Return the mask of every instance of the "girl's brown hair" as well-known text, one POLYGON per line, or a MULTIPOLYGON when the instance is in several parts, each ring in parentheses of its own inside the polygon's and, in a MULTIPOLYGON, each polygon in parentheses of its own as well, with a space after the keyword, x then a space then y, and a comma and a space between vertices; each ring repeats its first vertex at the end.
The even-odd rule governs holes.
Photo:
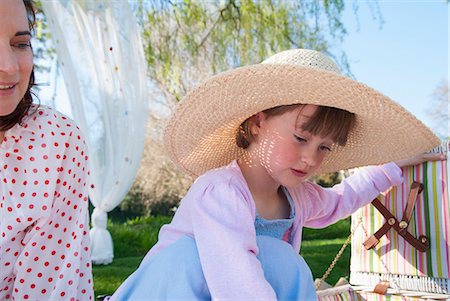
MULTIPOLYGON (((27 114, 32 104, 33 98, 33 93, 30 89, 35 85, 34 66, 31 73, 27 91, 22 99, 19 103, 15 110, 11 114, 4 116, 0 116, 0 131, 5 131, 11 128, 16 124, 21 122, 23 117, 27 114)), ((23 0, 27 13, 29 27, 30 31, 34 30, 36 17, 35 16, 35 9, 32 0, 23 0)))
MULTIPOLYGON (((348 111, 336 108, 323 106, 318 106, 318 108, 308 121, 301 125, 301 129, 315 135, 323 137, 330 137, 336 144, 343 146, 346 144, 348 136, 355 124, 355 114, 348 112, 348 111)), ((250 131, 251 117, 250 117, 241 124, 236 135, 236 142, 239 147, 244 149, 248 148, 250 144, 255 139, 250 131)), ((294 105, 290 105, 280 106, 269 109, 263 111, 267 118, 279 115, 293 110, 299 106, 304 106, 301 104, 296 104, 294 105)))

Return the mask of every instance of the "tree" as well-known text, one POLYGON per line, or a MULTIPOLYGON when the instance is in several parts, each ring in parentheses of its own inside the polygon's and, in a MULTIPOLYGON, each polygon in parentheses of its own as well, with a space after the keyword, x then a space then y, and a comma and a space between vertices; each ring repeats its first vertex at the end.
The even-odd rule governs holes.
POLYGON ((450 109, 450 97, 449 86, 448 81, 442 81, 435 89, 432 95, 433 99, 432 108, 430 111, 430 115, 432 116, 436 133, 443 139, 450 139, 450 121, 449 117, 450 109))
MULTIPOLYGON (((237 66, 258 63, 272 54, 291 48, 309 48, 327 52, 333 43, 340 42, 347 32, 341 21, 344 5, 344 0, 301 1, 265 0, 244 0, 206 1, 189 0, 179 1, 153 1, 142 2, 144 47, 149 67, 149 74, 167 95, 179 100, 189 88, 209 75, 237 66)), ((340 52, 337 61, 345 71, 349 71, 345 53, 340 52)))
POLYGON ((51 34, 47 25, 47 21, 42 9, 42 5, 40 0, 35 1, 36 15, 36 22, 33 35, 34 36, 33 47, 34 58, 35 68, 37 72, 50 72, 51 67, 49 67, 52 63, 55 57, 56 52, 52 44, 51 34))

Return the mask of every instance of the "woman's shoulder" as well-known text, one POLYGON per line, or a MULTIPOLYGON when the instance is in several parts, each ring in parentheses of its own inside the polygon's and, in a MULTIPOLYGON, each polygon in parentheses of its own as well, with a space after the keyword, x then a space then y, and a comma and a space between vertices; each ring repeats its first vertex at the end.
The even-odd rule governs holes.
POLYGON ((76 123, 70 118, 64 114, 55 109, 45 105, 41 105, 33 104, 30 108, 28 114, 24 117, 23 124, 29 124, 33 123, 43 125, 43 124, 54 125, 55 127, 62 126, 76 126, 76 123))
POLYGON ((45 105, 39 105, 33 104, 30 108, 29 113, 23 118, 21 126, 30 130, 38 132, 48 132, 55 136, 64 136, 81 135, 81 131, 76 122, 64 114, 60 112, 55 109, 45 105))

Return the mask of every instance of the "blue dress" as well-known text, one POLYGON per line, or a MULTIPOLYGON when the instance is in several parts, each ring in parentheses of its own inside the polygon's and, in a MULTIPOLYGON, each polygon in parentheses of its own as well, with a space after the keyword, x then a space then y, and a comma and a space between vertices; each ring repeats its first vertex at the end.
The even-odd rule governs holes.
MULTIPOLYGON (((156 254, 152 259, 142 263, 136 271, 119 287, 110 300, 207 300, 212 300, 204 277, 194 238, 184 236, 177 241, 156 254)), ((289 219, 267 220, 256 215, 255 226, 259 251, 258 258, 263 268, 265 277, 275 291, 278 300, 317 300, 311 271, 302 257, 293 250, 292 246, 286 241, 290 241, 290 230, 293 224, 295 213, 292 199, 287 190, 283 189, 289 201, 291 210, 289 219)))

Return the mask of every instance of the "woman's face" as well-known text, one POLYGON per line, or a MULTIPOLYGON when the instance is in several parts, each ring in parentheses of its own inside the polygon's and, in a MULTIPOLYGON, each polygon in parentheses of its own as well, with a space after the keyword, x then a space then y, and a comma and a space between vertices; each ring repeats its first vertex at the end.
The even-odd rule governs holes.
POLYGON ((0 116, 5 116, 11 114, 15 109, 27 91, 33 66, 33 56, 30 42, 31 38, 25 6, 22 0, 0 0, 0 116))

